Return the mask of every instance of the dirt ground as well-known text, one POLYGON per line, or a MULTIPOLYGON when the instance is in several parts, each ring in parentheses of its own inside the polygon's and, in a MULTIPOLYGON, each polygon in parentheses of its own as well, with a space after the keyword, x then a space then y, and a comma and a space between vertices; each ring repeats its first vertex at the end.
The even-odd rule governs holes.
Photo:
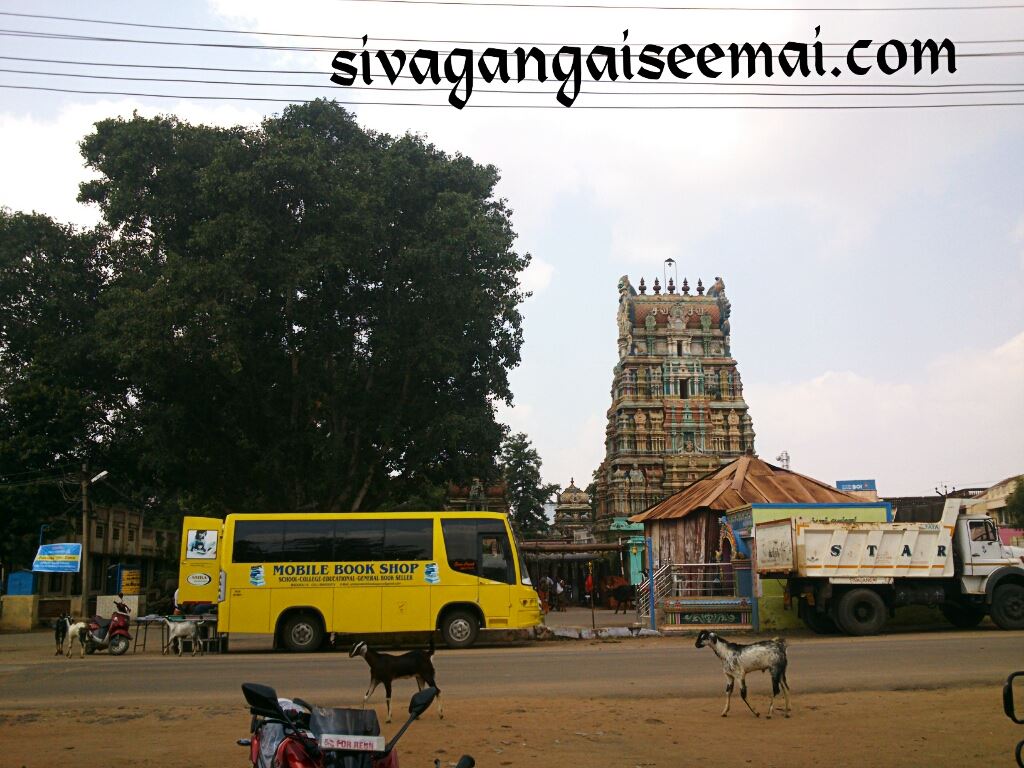
MULTIPOLYGON (((755 719, 736 697, 729 718, 720 718, 723 698, 686 699, 656 698, 575 699, 569 691, 550 688, 529 699, 446 700, 444 721, 432 710, 410 728, 399 747, 402 768, 454 763, 462 753, 473 754, 479 766, 690 766, 773 766, 792 768, 799 766, 995 766, 1012 764, 1012 748, 1024 733, 1001 714, 998 688, 976 688, 887 692, 883 706, 878 693, 795 694, 792 718, 755 719)), ((242 706, 120 707, 90 711, 11 707, 8 701, 0 718, 1 766, 33 768, 125 762, 140 768, 195 768, 246 765, 247 752, 233 742, 247 735, 248 717, 242 706)), ((764 687, 753 683, 755 707, 767 708, 764 687)), ((387 736, 395 732, 397 722, 383 728, 387 736)))
MULTIPOLYGON (((1014 747, 1024 732, 1001 712, 1001 685, 1008 671, 1024 668, 1023 636, 992 630, 857 638, 793 637, 790 644, 793 717, 765 719, 771 682, 762 674, 750 679, 750 698, 763 717, 754 718, 735 694, 729 718, 719 717, 725 699, 718 661, 693 647, 692 639, 664 638, 624 642, 561 642, 438 653, 446 717, 440 720, 436 703, 404 736, 399 746, 402 768, 430 768, 435 758, 447 767, 467 752, 482 766, 539 766, 757 768, 960 766, 1010 766, 1014 747)), ((122 657, 53 658, 52 634, 0 635, 0 768, 65 768, 125 762, 134 768, 246 768, 248 751, 234 742, 248 735, 249 716, 238 690, 238 680, 259 680, 323 703, 357 705, 366 684, 366 667, 346 653, 298 655, 240 651, 228 655, 178 659, 160 656, 159 648, 122 657)), ((414 686, 402 680, 395 689, 395 723, 385 724, 382 691, 372 698, 386 737, 395 734, 414 686)))

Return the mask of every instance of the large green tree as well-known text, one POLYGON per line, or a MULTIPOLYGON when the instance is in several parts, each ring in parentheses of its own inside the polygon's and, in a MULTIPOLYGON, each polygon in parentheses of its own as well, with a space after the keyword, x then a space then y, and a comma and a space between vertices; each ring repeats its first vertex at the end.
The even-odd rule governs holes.
POLYGON ((560 487, 556 484, 544 484, 540 475, 541 459, 524 433, 513 433, 503 441, 500 458, 501 473, 506 484, 506 495, 508 500, 511 519, 518 532, 527 536, 542 535, 550 526, 545 514, 544 505, 560 487))
MULTIPOLYGON (((14 469, 42 469, 101 456, 119 465, 123 489, 194 511, 387 508, 492 470, 502 436, 493 405, 511 398, 506 372, 520 360, 522 290, 517 278, 530 259, 514 250, 509 208, 493 195, 499 172, 460 155, 447 155, 417 136, 392 137, 362 130, 349 113, 333 102, 319 101, 287 109, 256 128, 211 129, 168 117, 103 120, 82 143, 82 153, 98 178, 82 185, 80 200, 100 206, 103 228, 80 234, 38 217, 7 216, 0 237, 5 270, 0 276, 3 304, 35 282, 27 309, 4 323, 5 334, 33 339, 19 347, 4 337, 4 369, 18 372, 19 406, 4 412, 3 459, 14 469), (31 258, 43 242, 64 255, 58 267, 42 269, 31 258), (39 325, 30 314, 56 308, 70 315, 39 325), (54 350, 73 338, 63 371, 54 350), (59 431, 43 425, 56 413, 62 414, 59 431), (78 324, 70 334, 57 322, 78 324)), ((4 384, 3 407, 18 391, 4 384)))
POLYGON ((0 539, 0 560, 22 564, 32 554, 42 520, 56 526, 66 513, 72 513, 80 465, 85 457, 106 455, 117 423, 117 387, 97 340, 96 323, 105 277, 103 273, 103 233, 81 233, 39 215, 16 214, 0 210, 0 351, 0 539))
POLYGON ((1016 480, 1013 490, 1007 497, 1004 518, 1009 525, 1020 528, 1024 528, 1024 475, 1016 480))

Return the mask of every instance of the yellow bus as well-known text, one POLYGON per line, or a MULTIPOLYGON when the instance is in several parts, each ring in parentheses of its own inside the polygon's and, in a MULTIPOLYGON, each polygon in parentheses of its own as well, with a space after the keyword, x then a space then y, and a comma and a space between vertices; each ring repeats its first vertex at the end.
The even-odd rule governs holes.
POLYGON ((540 606, 505 514, 482 512, 403 512, 399 513, 231 514, 224 519, 186 516, 182 525, 178 604, 217 603, 219 633, 272 633, 276 643, 294 651, 312 651, 321 646, 327 633, 353 634, 440 631, 446 644, 452 648, 470 647, 481 629, 529 628, 541 622, 540 606))

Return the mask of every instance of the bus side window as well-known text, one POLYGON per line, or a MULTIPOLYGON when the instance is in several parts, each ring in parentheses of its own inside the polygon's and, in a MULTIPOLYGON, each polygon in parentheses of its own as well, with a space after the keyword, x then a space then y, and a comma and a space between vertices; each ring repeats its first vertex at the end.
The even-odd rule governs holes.
POLYGON ((448 563, 449 567, 456 572, 473 575, 477 575, 477 526, 476 521, 463 519, 443 519, 441 523, 448 563))
POLYGON ((238 521, 235 526, 232 562, 239 563, 279 562, 283 551, 284 535, 284 522, 280 520, 250 520, 246 521, 238 521))
POLYGON ((510 549, 508 539, 504 533, 498 534, 480 534, 481 564, 480 577, 490 580, 510 584, 514 582, 514 570, 509 555, 510 549))

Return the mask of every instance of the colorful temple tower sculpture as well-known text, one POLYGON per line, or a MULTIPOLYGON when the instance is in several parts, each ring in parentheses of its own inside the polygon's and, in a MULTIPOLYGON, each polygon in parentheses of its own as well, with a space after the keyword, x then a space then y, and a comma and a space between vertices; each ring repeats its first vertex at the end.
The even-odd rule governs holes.
POLYGON ((585 543, 594 541, 593 530, 593 518, 589 495, 584 491, 575 486, 574 477, 567 488, 557 495, 552 534, 554 538, 558 538, 578 543, 585 543))
POLYGON ((596 479, 596 534, 605 538, 613 518, 636 514, 690 485, 696 479, 754 449, 754 433, 735 359, 731 357, 730 305, 721 276, 706 290, 700 279, 693 295, 686 277, 679 286, 673 259, 665 261, 664 286, 656 277, 649 293, 643 277, 636 291, 626 275, 618 280, 618 361, 615 365, 606 433, 606 453, 596 479))

